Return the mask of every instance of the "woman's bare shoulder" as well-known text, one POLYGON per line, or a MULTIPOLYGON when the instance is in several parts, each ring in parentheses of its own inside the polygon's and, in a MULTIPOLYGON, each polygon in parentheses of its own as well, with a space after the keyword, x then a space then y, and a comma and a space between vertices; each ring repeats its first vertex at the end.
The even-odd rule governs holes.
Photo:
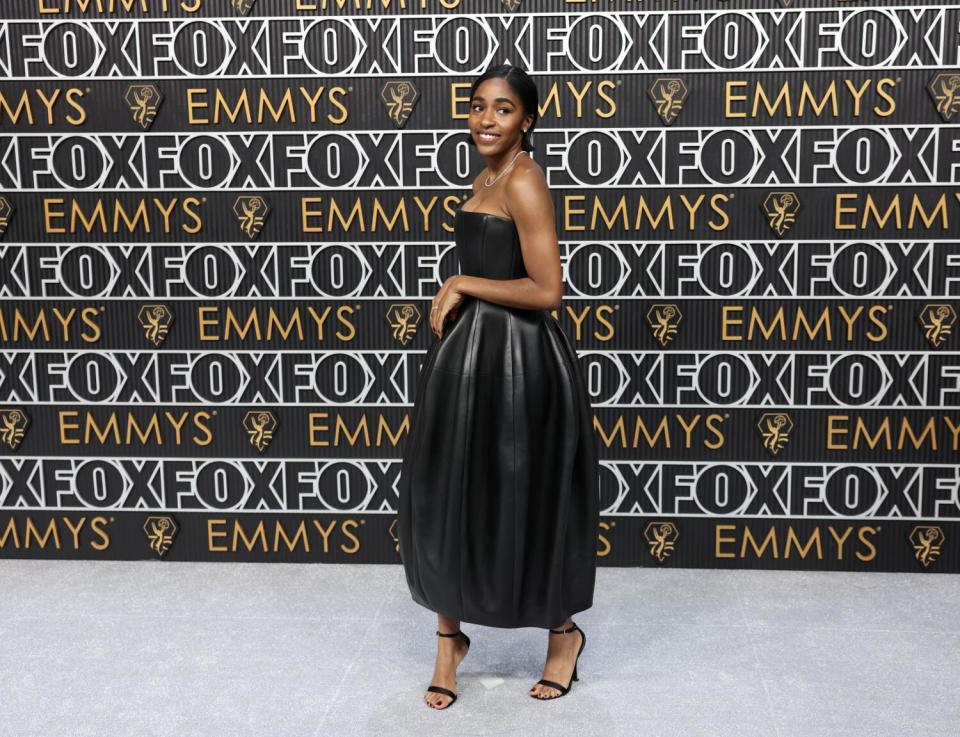
POLYGON ((539 163, 528 156, 523 156, 522 163, 518 160, 516 170, 510 174, 506 183, 508 194, 513 195, 531 191, 542 195, 548 193, 548 184, 545 173, 539 163))
POLYGON ((506 183, 506 197, 511 206, 510 211, 512 217, 516 220, 531 218, 530 222, 534 222, 538 217, 552 217, 554 210, 547 180, 544 171, 537 162, 530 160, 518 171, 511 174, 506 183))

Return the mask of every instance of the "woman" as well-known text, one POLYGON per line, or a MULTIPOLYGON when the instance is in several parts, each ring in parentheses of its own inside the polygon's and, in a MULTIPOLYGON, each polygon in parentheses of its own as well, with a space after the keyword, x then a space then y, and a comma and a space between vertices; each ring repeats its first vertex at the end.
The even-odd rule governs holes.
POLYGON ((538 92, 528 74, 506 64, 488 71, 471 86, 470 140, 486 158, 487 168, 473 181, 473 196, 455 214, 455 239, 461 274, 448 278, 431 304, 430 325, 436 337, 422 363, 401 472, 398 517, 400 553, 413 600, 438 613, 438 649, 433 678, 423 698, 430 707, 445 709, 456 700, 456 671, 471 643, 459 628, 462 621, 497 627, 549 627, 547 655, 541 679, 530 688, 529 695, 543 699, 563 696, 577 677, 577 661, 586 639, 570 616, 592 606, 599 518, 597 449, 585 387, 571 342, 548 310, 560 308, 563 288, 553 205, 542 169, 529 156, 529 139, 538 118, 538 92))

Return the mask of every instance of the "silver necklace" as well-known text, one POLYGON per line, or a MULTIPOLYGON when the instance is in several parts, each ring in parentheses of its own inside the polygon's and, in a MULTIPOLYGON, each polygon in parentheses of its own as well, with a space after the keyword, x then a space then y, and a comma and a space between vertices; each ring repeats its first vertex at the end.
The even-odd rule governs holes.
POLYGON ((489 187, 493 185, 503 174, 511 168, 518 157, 521 153, 526 153, 526 151, 522 150, 516 154, 508 165, 491 181, 489 181, 490 177, 486 177, 484 182, 484 186, 489 187))

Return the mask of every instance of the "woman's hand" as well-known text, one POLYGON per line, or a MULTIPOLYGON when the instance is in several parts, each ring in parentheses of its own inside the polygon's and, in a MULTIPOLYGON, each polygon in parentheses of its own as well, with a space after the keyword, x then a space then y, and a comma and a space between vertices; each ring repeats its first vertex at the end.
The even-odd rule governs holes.
POLYGON ((437 338, 442 340, 444 324, 447 319, 456 320, 465 295, 459 290, 458 285, 462 275, 455 275, 448 278, 432 301, 430 316, 430 325, 437 338))

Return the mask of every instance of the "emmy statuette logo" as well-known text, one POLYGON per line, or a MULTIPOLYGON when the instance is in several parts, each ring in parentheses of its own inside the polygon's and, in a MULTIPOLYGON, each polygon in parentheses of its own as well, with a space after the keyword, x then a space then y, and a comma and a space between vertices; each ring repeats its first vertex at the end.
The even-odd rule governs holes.
POLYGON ((676 335, 682 315, 676 304, 653 304, 647 313, 646 318, 656 340, 665 346, 676 335))
POLYGON ((244 16, 248 15, 256 1, 257 0, 228 0, 230 6, 232 10, 244 16))
POLYGON ((936 106, 937 111, 945 122, 950 122, 954 116, 960 111, 960 71, 936 74, 928 83, 927 88, 936 106))
POLYGON ((407 345, 415 335, 422 315, 415 305, 411 303, 392 304, 388 309, 387 319, 392 329, 392 337, 403 345, 407 345))
POLYGON ((255 239, 263 229, 265 220, 270 211, 270 206, 264 197, 257 195, 250 196, 239 196, 233 206, 233 210, 239 222, 241 231, 251 240, 255 239))
POLYGON ((249 443, 262 452, 269 445, 272 440, 278 424, 276 416, 268 410, 248 411, 241 422, 249 437, 249 443))
POLYGON ((13 214, 14 208, 11 202, 4 196, 0 195, 0 238, 1 240, 6 231, 13 214))
POLYGON ((148 540, 149 548, 159 557, 165 556, 169 550, 178 531, 178 527, 172 516, 167 515, 161 516, 151 516, 146 519, 143 528, 148 540))
POLYGON ((793 191, 786 192, 770 192, 764 200, 761 207, 768 219, 769 226, 778 236, 782 236, 794 224, 800 205, 799 199, 793 191))
POLYGON ((517 11, 521 4, 521 0, 501 0, 503 7, 507 10, 511 12, 517 11))
POLYGON ((756 425, 763 439, 763 446, 773 455, 778 454, 789 440, 794 424, 788 414, 781 412, 777 413, 763 413, 756 425))
POLYGON ((29 416, 22 409, 0 409, 0 444, 16 450, 22 441, 25 434, 26 429, 30 422, 29 416))
POLYGON ((395 549, 399 554, 400 547, 400 543, 399 538, 397 532, 397 526, 398 520, 394 519, 388 527, 388 533, 395 545, 395 549))
POLYGON ((398 129, 403 127, 409 118, 413 108, 420 95, 412 83, 408 81, 387 81, 381 91, 381 98, 387 110, 388 116, 398 129))
POLYGON ((127 88, 124 99, 130 110, 134 122, 139 124, 145 130, 150 129, 156 116, 163 97, 158 87, 152 84, 134 84, 127 88))
POLYGON ((665 124, 670 125, 675 121, 682 109, 684 102, 688 95, 688 89, 680 78, 657 78, 648 90, 648 94, 655 106, 657 114, 665 124))
POLYGON ((956 312, 950 304, 925 304, 917 318, 923 328, 925 337, 931 345, 937 348, 941 347, 949 336, 957 318, 956 312))
POLYGON ((159 346, 166 337, 173 319, 172 313, 164 304, 148 304, 141 307, 138 313, 138 321, 144 330, 146 339, 155 346, 159 346))
POLYGON ((644 536, 649 546, 649 552, 658 562, 663 562, 674 552, 679 533, 678 528, 672 522, 654 521, 648 524, 644 531, 644 536))
POLYGON ((925 568, 930 566, 940 554, 945 537, 942 529, 937 526, 915 526, 909 535, 909 540, 914 550, 915 557, 925 568))

